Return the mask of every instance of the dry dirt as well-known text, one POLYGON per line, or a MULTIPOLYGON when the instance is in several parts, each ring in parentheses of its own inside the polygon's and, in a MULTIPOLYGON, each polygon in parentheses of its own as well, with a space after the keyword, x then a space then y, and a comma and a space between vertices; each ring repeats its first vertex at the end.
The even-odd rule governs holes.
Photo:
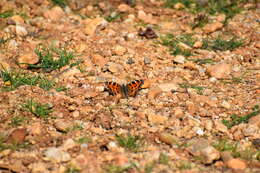
POLYGON ((121 0, 95 1, 71 0, 68 6, 60 7, 47 0, 0 0, 0 14, 12 10, 12 16, 0 18, 0 49, 1 75, 0 84, 3 89, 0 94, 0 173, 14 172, 25 173, 74 173, 78 172, 91 173, 107 172, 112 173, 128 172, 133 173, 158 173, 183 172, 187 173, 208 172, 242 172, 255 173, 260 172, 260 117, 258 108, 260 95, 260 12, 256 1, 243 4, 244 10, 224 23, 225 14, 210 15, 211 21, 203 27, 192 28, 192 24, 197 16, 182 8, 180 4, 172 8, 164 8, 164 1, 148 0, 125 1, 121 0), (80 62, 74 66, 67 65, 52 71, 28 68, 28 64, 38 64, 40 60, 34 51, 40 45, 46 48, 52 46, 73 52, 76 56, 73 62, 80 62), (3 88, 12 85, 12 81, 4 80, 3 71, 17 71, 28 74, 41 75, 57 83, 51 90, 45 90, 38 86, 26 85, 7 91, 3 88), (190 34, 197 38, 197 42, 190 46, 182 42, 181 48, 194 52, 191 57, 171 55, 168 47, 160 44, 161 38, 167 34, 179 35, 190 34), (201 41, 205 38, 216 38, 231 34, 244 41, 243 45, 232 50, 215 50, 203 49, 201 41), (135 97, 123 98, 109 94, 105 82, 112 81, 122 85, 140 79, 145 80, 135 97), (48 104, 52 111, 45 117, 37 116, 23 106, 30 100, 43 104, 48 104), (223 119, 232 122, 231 115, 235 114, 239 117, 248 116, 253 112, 254 116, 229 128, 224 124, 223 119), (66 86, 66 90, 57 92, 54 87, 66 86), (120 14, 120 16, 111 21, 106 17, 120 14), (211 63, 200 63, 205 61, 209 59, 211 63))

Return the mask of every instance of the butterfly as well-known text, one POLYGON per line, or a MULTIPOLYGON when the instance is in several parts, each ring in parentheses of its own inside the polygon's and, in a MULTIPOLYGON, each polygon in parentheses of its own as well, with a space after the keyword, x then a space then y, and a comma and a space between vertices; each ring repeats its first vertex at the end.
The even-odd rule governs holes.
POLYGON ((106 82, 106 87, 108 91, 111 95, 119 95, 119 94, 124 98, 132 97, 136 96, 137 92, 140 90, 142 85, 143 85, 144 81, 142 80, 135 80, 126 85, 121 85, 117 83, 113 82, 106 82))

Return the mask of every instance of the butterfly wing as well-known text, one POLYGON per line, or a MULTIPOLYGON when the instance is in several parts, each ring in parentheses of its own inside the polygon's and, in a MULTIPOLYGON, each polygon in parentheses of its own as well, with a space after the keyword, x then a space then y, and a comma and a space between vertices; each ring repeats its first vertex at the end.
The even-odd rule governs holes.
POLYGON ((122 88, 120 87, 122 86, 114 82, 106 82, 106 87, 108 91, 111 95, 114 95, 121 94, 122 88))
POLYGON ((144 81, 142 80, 136 80, 134 81, 133 81, 130 83, 126 85, 127 91, 127 96, 129 96, 134 97, 137 93, 138 91, 141 87, 144 81))

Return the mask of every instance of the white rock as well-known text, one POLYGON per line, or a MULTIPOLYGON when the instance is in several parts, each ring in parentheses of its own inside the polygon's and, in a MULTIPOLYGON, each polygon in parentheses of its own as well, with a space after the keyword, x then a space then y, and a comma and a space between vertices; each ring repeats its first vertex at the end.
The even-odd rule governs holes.
POLYGON ((48 149, 44 151, 44 154, 48 159, 53 160, 57 162, 66 162, 72 159, 71 158, 71 157, 69 153, 65 152, 58 148, 52 147, 48 148, 46 148, 48 149))
POLYGON ((29 33, 28 32, 25 27, 18 25, 17 24, 15 30, 16 28, 16 34, 19 36, 25 36, 29 33))
POLYGON ((173 61, 177 63, 184 64, 185 62, 185 57, 182 55, 178 55, 174 57, 173 61))

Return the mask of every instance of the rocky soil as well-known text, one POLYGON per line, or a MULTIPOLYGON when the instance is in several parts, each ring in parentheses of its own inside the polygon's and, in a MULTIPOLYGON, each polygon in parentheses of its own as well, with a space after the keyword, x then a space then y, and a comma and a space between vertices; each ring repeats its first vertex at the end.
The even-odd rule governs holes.
MULTIPOLYGON (((203 18, 203 14, 191 12, 183 3, 177 3, 171 8, 165 8, 165 0, 104 0, 96 1, 72 0, 68 1, 56 0, 0 0, 0 61, 1 65, 0 120, 0 173, 14 172, 21 173, 97 173, 101 172, 116 173, 126 172, 133 173, 158 173, 183 172, 187 173, 208 172, 242 172, 255 173, 260 172, 260 116, 259 112, 260 90, 260 20, 259 2, 255 1, 242 2, 238 5, 243 9, 230 18, 224 13, 209 14, 207 23, 202 26, 194 26, 196 22, 203 18), (122 85, 138 79, 145 80, 135 97, 123 98, 109 94, 105 82, 112 81, 122 85), (235 37, 238 42, 227 42, 228 46, 222 44, 205 47, 205 40, 213 40, 218 38, 220 43, 235 37), (53 64, 42 59, 53 56, 53 64), (193 36, 187 40, 180 40, 185 34, 193 36), (176 39, 180 53, 176 52, 177 48, 172 44, 176 39), (71 57, 64 61, 57 61, 65 57, 71 57), (235 46, 240 40, 243 44, 235 46)), ((207 0, 199 3, 208 3, 207 0)))

